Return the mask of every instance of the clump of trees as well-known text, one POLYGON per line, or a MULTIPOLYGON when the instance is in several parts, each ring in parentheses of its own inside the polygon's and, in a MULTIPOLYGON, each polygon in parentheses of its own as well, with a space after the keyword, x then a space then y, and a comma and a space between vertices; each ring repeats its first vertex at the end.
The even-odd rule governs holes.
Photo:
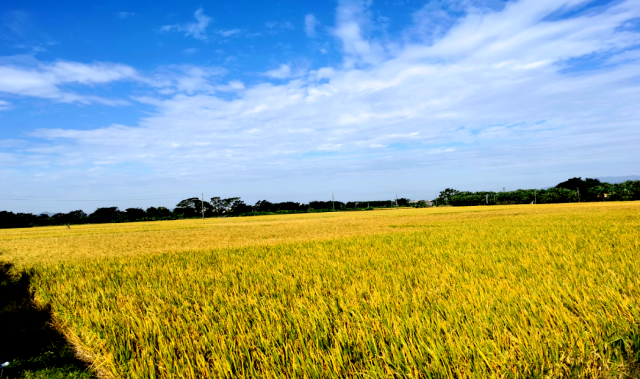
POLYGON ((610 201, 625 201, 640 200, 640 181, 631 181, 615 184, 601 182, 597 179, 587 178, 583 180, 578 177, 563 182, 552 188, 544 189, 533 189, 502 192, 481 191, 477 192, 459 191, 449 188, 440 192, 437 202, 438 205, 464 206, 485 205, 526 204, 536 203, 540 204, 551 203, 610 201))
MULTIPOLYGON (((128 208, 123 211, 116 207, 97 208, 92 214, 87 214, 81 210, 51 215, 44 214, 36 215, 29 213, 16 213, 4 211, 0 211, 0 228, 17 228, 39 226, 68 225, 95 223, 114 223, 144 221, 172 220, 190 218, 209 217, 224 217, 316 212, 326 212, 336 210, 348 210, 363 209, 367 206, 367 202, 357 202, 345 203, 337 201, 312 201, 308 203, 301 203, 289 201, 277 203, 261 200, 254 205, 248 205, 238 197, 226 198, 214 197, 206 201, 196 197, 192 197, 179 202, 173 210, 164 207, 134 208, 128 208)), ((395 201, 369 201, 372 207, 395 205, 395 201)), ((398 204, 403 205, 408 204, 409 199, 399 199, 398 204)))
POLYGON ((88 215, 83 210, 78 210, 67 213, 57 213, 53 215, 42 214, 36 215, 29 213, 16 213, 4 211, 0 211, 0 228, 16 228, 38 226, 69 225, 79 224, 145 221, 170 220, 182 217, 165 207, 150 207, 145 210, 141 208, 127 208, 124 212, 115 207, 97 208, 94 212, 88 215))

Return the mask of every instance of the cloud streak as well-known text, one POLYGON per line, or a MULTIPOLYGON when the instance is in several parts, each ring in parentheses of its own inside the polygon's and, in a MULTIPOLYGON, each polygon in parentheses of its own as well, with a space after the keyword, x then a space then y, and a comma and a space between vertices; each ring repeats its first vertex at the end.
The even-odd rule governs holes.
POLYGON ((139 16, 139 14, 134 12, 129 12, 121 11, 116 14, 119 19, 124 19, 135 16, 139 16))
POLYGON ((306 35, 310 38, 315 38, 316 36, 316 28, 319 23, 313 14, 307 14, 304 19, 304 28, 306 35))
POLYGON ((213 19, 205 14, 202 8, 199 8, 194 14, 195 22, 192 22, 180 24, 166 25, 160 28, 160 32, 168 32, 175 31, 184 33, 184 36, 190 36, 194 38, 199 40, 206 41, 208 38, 206 31, 207 28, 213 19))
MULTIPOLYGON (((63 86, 70 84, 93 85, 137 78, 137 71, 127 65, 107 63, 99 63, 87 64, 63 61, 56 61, 51 63, 42 63, 38 62, 30 67, 23 65, 0 62, 0 92, 17 95, 47 98, 61 102, 72 103, 76 102, 85 104, 97 102, 110 105, 127 104, 122 100, 111 100, 97 96, 81 95, 63 89, 63 86)), ((27 63, 33 63, 31 59, 27 59, 27 63)))

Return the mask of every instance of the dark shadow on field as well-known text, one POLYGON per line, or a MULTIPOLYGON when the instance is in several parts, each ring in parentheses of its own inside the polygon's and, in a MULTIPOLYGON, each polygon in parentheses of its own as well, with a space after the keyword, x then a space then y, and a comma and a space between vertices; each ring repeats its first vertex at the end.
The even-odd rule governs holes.
POLYGON ((50 310, 36 307, 29 289, 30 285, 30 275, 25 272, 13 272, 11 264, 0 262, 0 365, 9 361, 9 366, 2 369, 2 379, 9 378, 94 378, 87 365, 75 357, 73 349, 63 336, 51 326, 51 317, 50 310))

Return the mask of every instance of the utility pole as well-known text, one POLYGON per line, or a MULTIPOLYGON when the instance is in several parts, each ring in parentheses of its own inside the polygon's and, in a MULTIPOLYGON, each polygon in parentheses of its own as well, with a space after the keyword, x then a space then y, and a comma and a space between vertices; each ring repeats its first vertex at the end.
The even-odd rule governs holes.
POLYGON ((486 198, 486 204, 489 205, 489 196, 487 193, 486 198))
POLYGON ((580 196, 579 187, 577 187, 578 202, 580 202, 580 196))
POLYGON ((398 203, 397 190, 396 193, 396 207, 398 207, 398 203))
POLYGON ((204 221, 204 197, 202 192, 201 208, 202 206, 202 218, 204 221))
POLYGON ((335 210, 334 195, 333 191, 332 193, 332 206, 334 212, 335 210))

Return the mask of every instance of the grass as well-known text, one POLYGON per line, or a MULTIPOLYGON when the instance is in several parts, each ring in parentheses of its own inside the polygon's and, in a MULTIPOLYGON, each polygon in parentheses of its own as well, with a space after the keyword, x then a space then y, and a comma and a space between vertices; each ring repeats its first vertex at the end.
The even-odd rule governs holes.
POLYGON ((398 377, 467 378, 529 377, 621 377, 635 374, 640 351, 640 203, 609 203, 531 206, 506 206, 271 216, 248 218, 76 226, 69 229, 58 227, 0 231, 0 257, 16 265, 16 271, 29 272, 35 304, 50 306, 54 324, 103 376, 139 378, 278 377, 398 377))

